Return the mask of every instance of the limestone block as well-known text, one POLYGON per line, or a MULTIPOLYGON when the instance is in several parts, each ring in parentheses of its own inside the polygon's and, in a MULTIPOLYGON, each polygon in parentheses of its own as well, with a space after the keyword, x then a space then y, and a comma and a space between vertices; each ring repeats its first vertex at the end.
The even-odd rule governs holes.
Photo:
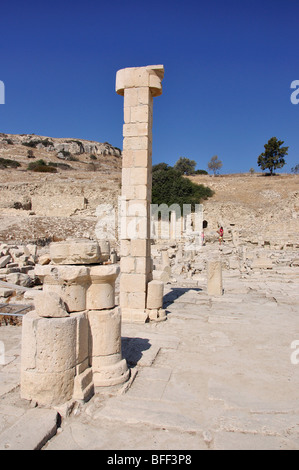
POLYGON ((116 92, 121 95, 124 95, 128 88, 143 87, 150 87, 152 96, 158 96, 162 94, 162 85, 161 83, 164 76, 164 69, 163 65, 148 65, 150 66, 126 68, 119 70, 116 75, 116 92))
POLYGON ((69 313, 67 312, 66 305, 58 294, 54 292, 38 292, 34 299, 35 309, 39 317, 57 318, 68 317, 69 313))
POLYGON ((13 295, 15 291, 11 289, 5 288, 0 288, 0 297, 5 298, 7 298, 13 295))
POLYGON ((35 270, 36 276, 40 278, 43 283, 43 288, 44 292, 55 292, 60 296, 67 306, 68 312, 79 312, 86 309, 86 293, 90 283, 89 268, 82 266, 46 265, 44 266, 36 265, 35 270))
POLYGON ((94 384, 93 379, 92 368, 88 368, 74 378, 74 382, 73 399, 78 400, 88 401, 94 393, 94 384))
POLYGON ((81 373, 88 367, 89 363, 89 332, 88 311, 81 312, 77 312, 70 315, 71 317, 76 319, 76 323, 77 327, 76 332, 76 351, 75 349, 76 357, 76 361, 77 373, 81 373))
POLYGON ((220 260, 212 260, 208 262, 208 272, 207 287, 208 295, 223 295, 223 291, 222 270, 222 264, 220 260))
POLYGON ((72 239, 61 242, 50 243, 50 256, 52 260, 55 264, 70 265, 78 265, 93 264, 97 263, 101 261, 101 253, 99 245, 97 241, 90 240, 86 239, 72 239))
POLYGON ((133 309, 145 309, 146 305, 146 292, 136 292, 132 293, 128 293, 128 304, 127 306, 133 309))
POLYGON ((147 275, 143 274, 134 274, 136 273, 129 274, 123 273, 121 274, 120 283, 120 292, 126 292, 130 293, 137 292, 146 292, 147 275))
POLYGON ((148 136, 149 130, 149 126, 148 122, 143 122, 139 123, 135 122, 137 123, 128 123, 123 125, 123 136, 126 137, 131 137, 148 136))
POLYGON ((88 315, 90 331, 90 353, 94 382, 95 386, 117 385, 129 379, 129 372, 127 366, 126 361, 122 359, 121 350, 121 318, 120 307, 109 310, 101 310, 89 311, 88 315))
POLYGON ((135 239, 130 242, 130 252, 131 256, 136 257, 149 257, 150 255, 150 245, 149 240, 143 239, 135 239))
POLYGON ((21 396, 26 399, 38 401, 36 402, 49 405, 63 403, 71 399, 73 392, 74 381, 76 366, 76 352, 77 322, 75 317, 61 318, 45 318, 39 317, 35 311, 33 311, 24 316, 22 326, 21 382, 21 396))
POLYGON ((148 286, 147 295, 147 309, 159 309, 163 307, 164 284, 162 281, 154 280, 150 282, 149 282, 147 288, 148 286))
POLYGON ((55 405, 60 405, 69 401, 72 397, 74 389, 74 380, 75 370, 71 369, 63 372, 50 374, 46 373, 38 373, 28 370, 21 370, 21 398, 31 401, 31 400, 36 402, 40 405, 50 406, 55 405))
POLYGON ((164 283, 166 283, 170 281, 170 279, 171 275, 169 271, 165 269, 161 270, 154 270, 152 274, 153 274, 153 280, 161 281, 164 283))
POLYGON ((88 317, 90 330, 91 352, 92 357, 112 355, 117 353, 121 353, 121 319, 119 306, 110 310, 90 310, 88 313, 88 317))
POLYGON ((98 310, 114 308, 115 304, 115 283, 116 279, 120 271, 120 267, 116 264, 112 265, 108 265, 90 266, 90 275, 91 283, 87 290, 86 305, 87 309, 94 310, 98 310))
POLYGON ((122 320, 123 322, 132 323, 145 323, 148 319, 148 311, 144 308, 140 309, 129 307, 128 308, 122 307, 121 310, 122 320))
POLYGON ((11 258, 11 256, 9 255, 7 255, 0 258, 0 268, 2 268, 6 267, 6 265, 10 262, 11 258))
POLYGON ((146 122, 145 123, 149 122, 150 118, 150 110, 148 106, 144 105, 145 106, 139 106, 131 107, 130 110, 130 115, 131 123, 139 122, 142 123, 146 122))

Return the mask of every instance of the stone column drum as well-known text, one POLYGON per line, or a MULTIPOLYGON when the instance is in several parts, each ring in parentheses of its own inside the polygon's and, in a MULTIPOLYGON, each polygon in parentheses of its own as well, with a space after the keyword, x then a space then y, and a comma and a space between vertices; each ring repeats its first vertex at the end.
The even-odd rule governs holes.
POLYGON ((87 303, 90 334, 90 359, 92 367, 94 384, 96 387, 116 385, 120 384, 128 380, 130 373, 126 361, 122 359, 121 342, 121 316, 119 307, 115 307, 115 282, 120 270, 118 265, 106 265, 101 266, 90 266, 90 273, 91 284, 87 291, 87 303))
POLYGON ((95 386, 103 386, 119 384, 128 380, 130 373, 121 352, 121 319, 119 309, 115 307, 115 282, 120 268, 116 265, 102 265, 103 260, 108 257, 106 244, 105 253, 101 258, 101 249, 96 241, 86 240, 68 240, 64 242, 50 244, 50 255, 54 264, 43 266, 36 265, 35 272, 43 281, 43 291, 37 294, 35 302, 35 310, 26 315, 23 320, 22 338, 21 397, 45 405, 56 405, 64 403, 71 399, 86 400, 92 395, 95 386))
POLYGON ((21 381, 21 398, 36 401, 40 405, 59 405, 72 399, 87 400, 93 393, 92 371, 89 366, 88 351, 88 328, 87 311, 68 314, 65 304, 57 293, 40 292, 36 298, 36 309, 24 316, 22 330, 21 381))
POLYGON ((153 98, 162 94, 162 80, 164 76, 164 65, 149 66, 123 69, 118 71, 116 77, 116 92, 124 97, 123 156, 122 183, 121 232, 121 247, 120 251, 121 259, 120 302, 123 320, 131 322, 145 322, 149 317, 146 309, 147 297, 147 285, 152 279, 150 215, 152 180, 152 132, 153 98))

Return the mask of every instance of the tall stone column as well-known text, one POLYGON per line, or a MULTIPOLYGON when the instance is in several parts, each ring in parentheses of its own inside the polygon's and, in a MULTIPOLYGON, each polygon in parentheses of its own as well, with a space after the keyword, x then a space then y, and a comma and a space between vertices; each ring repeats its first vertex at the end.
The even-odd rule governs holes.
POLYGON ((164 74, 164 67, 160 65, 123 69, 118 71, 116 77, 116 92, 124 97, 123 156, 122 184, 121 223, 121 252, 120 303, 123 321, 138 322, 145 322, 149 316, 147 309, 147 287, 152 278, 150 218, 150 211, 152 184, 152 134, 153 98, 162 94, 162 81, 164 74))

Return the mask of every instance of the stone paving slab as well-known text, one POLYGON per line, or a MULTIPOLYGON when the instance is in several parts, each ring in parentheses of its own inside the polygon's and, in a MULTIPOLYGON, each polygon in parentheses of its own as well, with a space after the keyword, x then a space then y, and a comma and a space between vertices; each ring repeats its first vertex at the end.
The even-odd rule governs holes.
MULTIPOLYGON (((245 280, 229 275, 229 281, 234 281, 235 290, 219 299, 210 298, 202 291, 194 289, 182 291, 179 297, 175 286, 166 286, 173 295, 168 298, 167 321, 156 324, 122 324, 123 353, 131 364, 134 380, 129 386, 107 391, 98 390, 95 396, 87 403, 76 406, 71 416, 64 418, 58 431, 43 448, 48 450, 61 449, 121 449, 125 450, 210 449, 299 449, 299 366, 291 363, 291 342, 299 339, 299 327, 297 297, 299 279, 290 283, 286 276, 279 287, 285 296, 291 299, 294 293, 295 304, 271 300, 275 295, 276 283, 245 280), (185 295, 186 302, 179 302, 185 295)), ((29 419, 30 405, 18 398, 21 327, 0 327, 0 340, 5 341, 7 361, 0 367, 0 422, 0 439, 10 429, 16 429, 17 422, 26 420, 29 433, 34 423, 29 419)))
POLYGON ((40 450, 46 443, 50 439, 56 434, 58 423, 58 413, 54 410, 50 409, 36 408, 26 412, 20 419, 7 429, 0 434, 0 450, 40 450))

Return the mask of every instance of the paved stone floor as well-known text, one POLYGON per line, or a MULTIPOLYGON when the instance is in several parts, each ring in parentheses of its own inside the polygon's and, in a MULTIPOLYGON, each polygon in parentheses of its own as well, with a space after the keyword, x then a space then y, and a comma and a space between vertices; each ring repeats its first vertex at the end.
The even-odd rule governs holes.
MULTIPOLYGON (((225 295, 209 299, 204 288, 204 279, 198 279, 198 287, 188 287, 188 282, 167 285, 165 299, 168 314, 166 322, 143 324, 122 324, 123 353, 131 368, 133 380, 129 388, 123 387, 99 390, 89 403, 77 405, 70 416, 64 419, 56 435, 44 446, 45 450, 65 449, 134 450, 255 449, 299 449, 299 366, 290 356, 297 357, 290 344, 299 339, 299 281, 298 270, 290 269, 280 274, 263 271, 242 278, 236 271, 224 271, 225 295)), ((25 414, 31 405, 19 398, 19 383, 21 327, 0 326, 0 339, 5 347, 5 363, 0 366, 0 435, 25 414)))

